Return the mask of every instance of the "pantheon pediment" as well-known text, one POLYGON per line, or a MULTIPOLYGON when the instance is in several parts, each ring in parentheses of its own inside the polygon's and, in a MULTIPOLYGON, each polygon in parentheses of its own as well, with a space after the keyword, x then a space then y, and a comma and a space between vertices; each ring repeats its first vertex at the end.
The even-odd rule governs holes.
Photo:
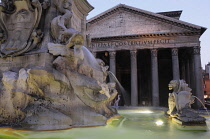
POLYGON ((177 33, 196 32, 200 34, 202 34, 206 29, 206 28, 188 23, 177 19, 156 13, 150 12, 132 7, 122 4, 120 4, 88 20, 88 34, 91 34, 91 37, 94 38, 121 36, 129 35, 144 34, 165 33, 177 33))

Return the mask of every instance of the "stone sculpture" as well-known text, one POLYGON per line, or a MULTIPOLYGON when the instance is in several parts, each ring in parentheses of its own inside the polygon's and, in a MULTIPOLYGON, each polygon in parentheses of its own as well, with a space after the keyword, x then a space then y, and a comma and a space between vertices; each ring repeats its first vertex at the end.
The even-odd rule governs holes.
POLYGON ((68 24, 71 23, 72 14, 73 14, 71 10, 72 8, 72 2, 68 0, 64 0, 63 3, 58 0, 54 0, 53 3, 53 4, 58 10, 63 15, 60 15, 54 18, 51 23, 51 32, 52 36, 55 40, 55 42, 60 43, 67 43, 70 37, 71 38, 73 34, 78 33, 78 31, 73 28, 71 28, 71 25, 68 24), (68 27, 69 25, 70 27, 68 27))
POLYGON ((114 100, 118 93, 115 88, 115 84, 111 83, 106 83, 107 71, 108 67, 104 65, 103 61, 95 58, 92 54, 84 45, 86 41, 85 34, 75 29, 71 23, 74 15, 73 6, 75 10, 81 8, 81 4, 86 2, 85 6, 89 4, 84 0, 82 2, 70 0, 3 0, 1 5, 0 20, 0 38, 1 46, 0 52, 1 56, 0 61, 2 65, 0 68, 0 126, 14 126, 21 127, 25 129, 43 130, 67 128, 77 126, 89 126, 102 125, 106 124, 107 119, 117 114, 117 111, 111 107, 111 102, 114 100), (50 23, 50 28, 43 28, 44 23, 46 26, 50 23), (20 64, 14 64, 13 61, 23 62, 20 60, 24 62, 20 64), (46 19, 41 17, 46 17, 46 19), (47 39, 47 44, 45 43, 47 39))
POLYGON ((42 37, 42 33, 38 30, 38 27, 40 20, 42 12, 42 8, 41 4, 38 0, 34 0, 31 2, 28 0, 17 1, 13 0, 5 0, 7 1, 3 1, 3 5, 0 6, 0 14, 1 32, 3 35, 2 39, 3 39, 0 53, 1 57, 12 56, 16 56, 28 51, 32 50, 40 41, 42 37))
POLYGON ((191 88, 189 88, 187 83, 183 80, 171 80, 169 84, 169 90, 173 90, 173 92, 171 93, 169 93, 168 103, 169 109, 167 112, 167 114, 177 122, 182 125, 205 125, 205 118, 200 116, 191 109, 191 104, 195 103, 194 102, 195 97, 193 96, 191 92, 191 88))

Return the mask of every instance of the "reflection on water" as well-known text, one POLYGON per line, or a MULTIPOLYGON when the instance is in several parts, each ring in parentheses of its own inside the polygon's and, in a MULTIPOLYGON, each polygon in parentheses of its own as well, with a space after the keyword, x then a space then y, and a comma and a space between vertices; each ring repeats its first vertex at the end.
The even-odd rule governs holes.
POLYGON ((207 120, 206 118, 206 123, 210 133, 210 118, 208 118, 207 120))
MULTIPOLYGON (((1 128, 0 131, 0 139, 24 139, 22 138, 29 139, 152 139, 156 138, 165 139, 189 139, 187 138, 194 139, 210 139, 210 131, 205 131, 201 132, 195 131, 181 131, 176 128, 174 124, 169 121, 164 115, 164 113, 160 111, 156 111, 151 113, 142 113, 137 111, 125 110, 120 110, 119 113, 124 116, 115 120, 110 124, 106 126, 90 128, 76 128, 67 130, 47 131, 39 132, 25 131, 21 131, 9 129, 1 128)), ((210 119, 207 119, 207 122, 210 122, 210 119)))

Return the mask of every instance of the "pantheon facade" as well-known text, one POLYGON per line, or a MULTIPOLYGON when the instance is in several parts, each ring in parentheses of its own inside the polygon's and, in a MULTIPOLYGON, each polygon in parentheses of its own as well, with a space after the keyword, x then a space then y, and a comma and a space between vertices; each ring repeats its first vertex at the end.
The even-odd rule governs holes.
MULTIPOLYGON (((203 90, 200 48, 201 48, 199 38, 205 32, 206 28, 179 20, 179 19, 183 11, 176 11, 155 13, 132 7, 126 5, 120 4, 88 20, 87 27, 87 34, 89 34, 91 38, 91 44, 88 46, 89 50, 93 52, 97 58, 104 60, 106 64, 110 66, 110 71, 114 73, 122 85, 131 96, 131 106, 167 106, 168 96, 169 91, 168 88, 168 84, 171 80, 184 79, 192 89, 192 94, 203 100, 204 95, 203 90)), ((123 100, 120 105, 124 105, 123 100)))

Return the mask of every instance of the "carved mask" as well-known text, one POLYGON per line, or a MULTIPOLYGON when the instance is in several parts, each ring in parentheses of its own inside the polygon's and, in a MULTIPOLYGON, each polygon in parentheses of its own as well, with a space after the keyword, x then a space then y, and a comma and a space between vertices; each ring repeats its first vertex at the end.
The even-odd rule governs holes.
MULTIPOLYGON (((15 0, 14 3, 15 9, 13 13, 10 13, 6 11, 0 11, 0 17, 2 30, 4 30, 6 42, 1 45, 1 49, 0 51, 1 53, 4 57, 9 56, 14 56, 19 55, 29 50, 32 42, 31 35, 32 34, 34 29, 37 27, 40 20, 41 13, 42 11, 40 10, 41 5, 38 0, 34 3, 29 0, 25 0, 19 1, 15 0)), ((6 10, 8 9, 3 9, 6 10)))

